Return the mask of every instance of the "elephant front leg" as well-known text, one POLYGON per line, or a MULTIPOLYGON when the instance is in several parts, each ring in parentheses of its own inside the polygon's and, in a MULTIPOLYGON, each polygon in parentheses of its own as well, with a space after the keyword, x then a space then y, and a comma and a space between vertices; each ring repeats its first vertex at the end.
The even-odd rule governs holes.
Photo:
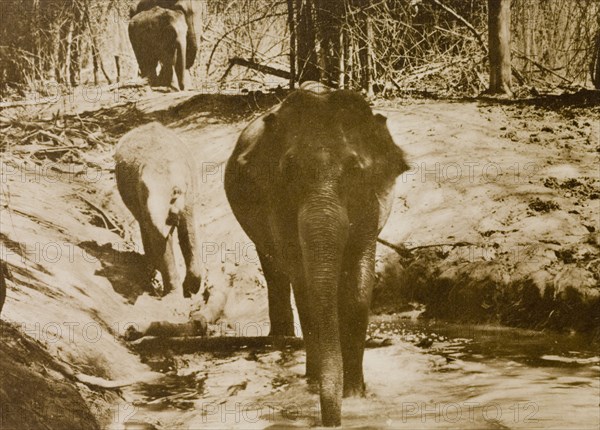
POLYGON ((273 261, 262 252, 258 252, 259 257, 267 285, 268 291, 269 312, 270 324, 271 326, 269 336, 294 336, 294 326, 293 315, 291 305, 291 291, 290 280, 288 276, 277 269, 273 261))
POLYGON ((303 276, 296 276, 293 282, 293 290, 302 330, 306 353, 306 376, 310 382, 317 382, 319 377, 319 369, 318 365, 319 361, 318 342, 315 329, 314 324, 311 318, 310 299, 303 276))
POLYGON ((344 273, 340 298, 340 329, 344 374, 344 397, 357 396, 363 396, 365 391, 363 371, 363 359, 372 289, 374 281, 375 242, 362 249, 353 249, 349 254, 347 269, 344 273))
POLYGON ((148 291, 159 294, 164 289, 162 275, 159 271, 160 264, 160 260, 159 256, 164 252, 166 241, 164 245, 157 240, 157 234, 150 231, 151 227, 146 226, 144 222, 140 220, 140 230, 143 246, 147 272, 148 276, 148 291))
POLYGON ((172 281, 168 267, 165 263, 169 246, 172 250, 172 244, 168 243, 166 238, 148 221, 140 220, 140 228, 147 268, 149 275, 149 290, 154 292, 161 296, 171 289, 172 281))

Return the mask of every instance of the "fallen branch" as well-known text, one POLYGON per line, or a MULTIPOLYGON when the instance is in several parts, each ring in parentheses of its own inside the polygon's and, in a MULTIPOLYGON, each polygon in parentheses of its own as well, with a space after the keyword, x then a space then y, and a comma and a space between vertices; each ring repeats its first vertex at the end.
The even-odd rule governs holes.
POLYGON ((93 209, 100 214, 105 224, 107 229, 111 231, 119 234, 119 236, 123 237, 124 232, 118 225, 116 221, 111 217, 101 208, 90 201, 81 195, 77 195, 80 199, 90 206, 93 209))
POLYGON ((44 136, 58 143, 63 143, 65 142, 65 138, 63 137, 61 137, 49 131, 43 130, 39 130, 39 134, 44 136))
MULTIPOLYGON (((166 350, 168 350, 176 354, 185 354, 201 352, 230 352, 245 348, 272 349, 278 350, 285 349, 300 349, 304 347, 304 342, 302 338, 289 336, 279 336, 269 337, 265 336, 243 337, 203 337, 199 336, 181 337, 152 337, 148 336, 129 343, 137 352, 145 354, 158 354, 166 350)), ((368 337, 365 344, 367 348, 375 348, 389 346, 392 342, 390 338, 368 337)))
POLYGON ((290 79, 291 75, 289 71, 278 69, 268 66, 257 63, 253 61, 244 59, 239 57, 234 57, 229 60, 229 67, 224 75, 221 79, 222 80, 224 79, 234 65, 238 65, 252 69, 258 71, 262 73, 271 75, 286 79, 290 79))
POLYGON ((440 247, 445 246, 454 247, 475 246, 482 246, 482 245, 470 242, 464 241, 459 241, 461 242, 447 243, 440 243, 432 244, 417 246, 410 248, 406 248, 410 251, 413 251, 419 249, 423 249, 435 247, 440 247))
POLYGON ((231 351, 244 348, 255 348, 284 349, 288 348, 299 349, 303 347, 304 343, 302 338, 284 336, 280 337, 268 337, 264 336, 246 337, 204 337, 200 336, 178 337, 158 337, 146 336, 129 344, 139 353, 154 354, 169 350, 177 354, 185 354, 199 352, 208 352, 231 351))
POLYGON ((410 249, 409 251, 406 247, 393 244, 392 243, 380 238, 376 240, 380 243, 393 250, 403 258, 407 258, 411 256, 410 249))
POLYGON ((551 74, 570 84, 573 81, 557 73, 540 63, 522 54, 518 53, 517 55, 514 55, 518 58, 523 59, 530 62, 541 70, 551 74))
POLYGON ((397 253, 402 257, 407 258, 412 256, 412 251, 420 249, 448 246, 451 247, 478 246, 482 246, 484 245, 466 241, 462 241, 450 243, 438 243, 422 245, 409 248, 402 245, 396 245, 378 237, 377 241, 382 244, 393 250, 397 253))

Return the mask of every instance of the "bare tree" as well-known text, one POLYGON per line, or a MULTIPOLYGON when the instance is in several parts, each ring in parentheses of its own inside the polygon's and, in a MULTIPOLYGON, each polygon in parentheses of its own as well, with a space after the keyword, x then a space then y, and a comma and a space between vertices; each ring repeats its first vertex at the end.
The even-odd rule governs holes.
POLYGON ((488 18, 489 50, 490 74, 490 83, 488 91, 491 94, 505 94, 512 95, 511 82, 512 73, 511 68, 510 26, 511 20, 511 11, 510 13, 511 0, 488 0, 488 18))
POLYGON ((592 60, 590 65, 590 69, 592 81, 596 89, 600 89, 600 8, 597 12, 598 29, 596 32, 595 39, 593 45, 592 56, 592 60))

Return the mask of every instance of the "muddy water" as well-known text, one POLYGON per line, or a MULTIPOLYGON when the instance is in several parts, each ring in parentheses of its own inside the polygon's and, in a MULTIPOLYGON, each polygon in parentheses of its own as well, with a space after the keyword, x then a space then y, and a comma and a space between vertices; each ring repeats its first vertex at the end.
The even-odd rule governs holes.
MULTIPOLYGON (((367 428, 558 428, 597 429, 600 422, 600 353, 597 346, 584 337, 489 327, 422 323, 387 316, 371 324, 371 333, 392 337, 392 346, 366 350, 365 359, 365 377, 369 388, 366 399, 345 399, 343 413, 344 427, 367 428)), ((308 385, 303 378, 304 354, 300 351, 242 351, 232 354, 197 354, 181 356, 158 355, 148 360, 151 366, 165 373, 164 380, 152 385, 137 386, 124 393, 130 402, 122 419, 128 423, 125 428, 158 428, 181 429, 220 428, 292 428, 318 424, 319 415, 316 388, 308 385)))

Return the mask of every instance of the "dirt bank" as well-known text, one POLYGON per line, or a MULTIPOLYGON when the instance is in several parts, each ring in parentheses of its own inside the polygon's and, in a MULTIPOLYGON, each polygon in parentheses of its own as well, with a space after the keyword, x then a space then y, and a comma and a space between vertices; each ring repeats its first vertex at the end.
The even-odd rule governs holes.
POLYGON ((486 321, 526 327, 587 330, 597 329, 600 321, 600 164, 600 130, 598 96, 594 107, 560 106, 522 102, 506 104, 485 103, 429 104, 409 106, 398 112, 390 112, 390 126, 399 143, 406 149, 414 168, 398 181, 398 200, 388 224, 380 237, 397 248, 381 247, 381 276, 374 308, 379 312, 394 310, 411 301, 427 304, 426 315, 461 321, 486 321))
MULTIPOLYGON (((2 159, 1 251, 10 273, 2 318, 16 326, 76 374, 102 379, 71 378, 64 381, 84 399, 101 427, 121 426, 138 394, 129 391, 123 401, 113 386, 157 379, 159 368, 133 352, 120 337, 131 324, 141 330, 153 321, 187 322, 191 312, 203 314, 210 323, 210 334, 255 336, 268 334, 266 288, 252 244, 237 224, 227 204, 222 185, 223 167, 243 126, 255 112, 274 103, 276 98, 209 96, 189 94, 147 94, 133 102, 86 112, 76 105, 64 108, 79 115, 65 119, 50 108, 57 128, 72 124, 88 131, 74 149, 46 143, 44 133, 16 133, 20 121, 3 122, 2 129, 9 142, 2 159), (203 293, 189 301, 178 291, 162 299, 149 295, 142 278, 141 244, 138 227, 116 193, 112 157, 113 145, 128 129, 156 119, 173 128, 188 144, 201 168, 202 197, 205 210, 202 226, 204 275, 203 293)), ((374 304, 375 312, 396 312, 415 302, 425 303, 429 316, 494 322, 531 327, 589 330, 598 325, 600 241, 599 233, 598 166, 599 134, 598 109, 565 108, 558 112, 526 105, 507 105, 473 102, 413 102, 396 108, 382 107, 395 140, 405 151, 414 168, 399 178, 395 206, 378 248, 379 281, 374 304)), ((7 364, 0 364, 1 372, 11 372, 7 364)), ((18 348, 8 343, 6 355, 18 348)), ((25 372, 15 383, 30 379, 25 372)), ((84 408, 77 419, 84 420, 87 413, 84 408)))

